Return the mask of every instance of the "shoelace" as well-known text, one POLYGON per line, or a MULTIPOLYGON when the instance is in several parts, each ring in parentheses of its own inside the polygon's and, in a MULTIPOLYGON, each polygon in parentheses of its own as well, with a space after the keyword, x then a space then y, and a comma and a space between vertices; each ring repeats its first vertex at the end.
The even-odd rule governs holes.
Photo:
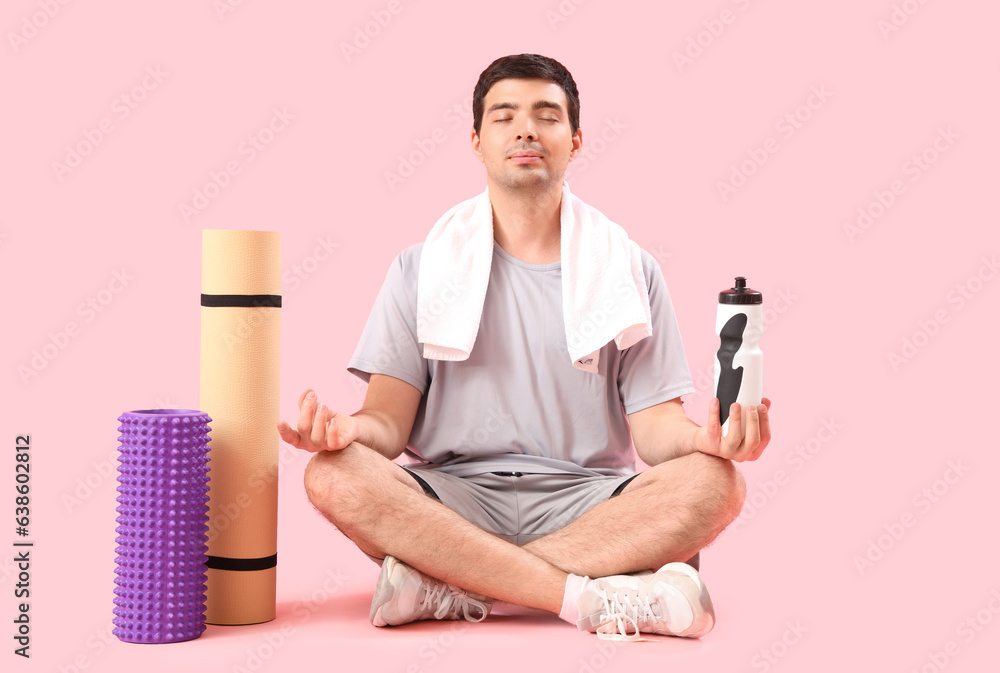
POLYGON ((662 615, 658 615, 654 610, 648 598, 644 599, 638 598, 634 604, 629 595, 619 598, 616 591, 613 595, 613 600, 609 598, 606 590, 601 592, 604 602, 604 618, 597 630, 598 639, 635 642, 640 641, 658 642, 654 640, 640 637, 639 621, 649 621, 662 619, 662 615), (630 632, 628 624, 635 630, 630 632))
POLYGON ((419 606, 422 611, 433 608, 435 604, 440 603, 433 614, 436 619, 456 618, 461 616, 470 621, 476 622, 484 620, 488 610, 484 603, 453 587, 443 582, 432 586, 428 583, 424 585, 425 591, 419 606), (480 611, 477 618, 470 613, 470 607, 476 607, 480 611))

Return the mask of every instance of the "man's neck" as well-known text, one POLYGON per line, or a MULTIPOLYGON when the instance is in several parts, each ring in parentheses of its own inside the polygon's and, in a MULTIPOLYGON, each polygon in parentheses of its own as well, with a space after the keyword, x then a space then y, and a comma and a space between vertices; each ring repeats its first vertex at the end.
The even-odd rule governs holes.
POLYGON ((544 264, 559 261, 561 238, 560 219, 562 191, 562 180, 547 191, 538 193, 512 192, 490 185, 490 197, 493 213, 494 237, 502 248, 516 258, 529 263, 544 264))

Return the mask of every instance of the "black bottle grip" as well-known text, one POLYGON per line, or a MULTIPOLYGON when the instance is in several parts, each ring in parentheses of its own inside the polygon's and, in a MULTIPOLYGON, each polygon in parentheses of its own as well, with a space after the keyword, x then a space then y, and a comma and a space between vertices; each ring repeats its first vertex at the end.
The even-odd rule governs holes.
POLYGON ((736 354, 742 345, 744 332, 748 321, 747 315, 743 313, 737 313, 730 318, 720 331, 720 347, 716 354, 721 367, 716 394, 720 402, 720 424, 724 424, 728 420, 730 407, 737 399, 741 388, 744 370, 742 366, 734 369, 732 365, 736 354))

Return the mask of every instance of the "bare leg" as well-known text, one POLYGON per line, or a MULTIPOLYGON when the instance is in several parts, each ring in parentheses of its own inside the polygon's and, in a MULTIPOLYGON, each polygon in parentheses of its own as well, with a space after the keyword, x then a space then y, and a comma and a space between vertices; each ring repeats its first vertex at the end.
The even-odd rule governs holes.
POLYGON ((470 591, 515 604, 542 609, 558 614, 561 608, 567 574, 552 564, 524 549, 482 530, 439 502, 424 495, 415 482, 384 456, 355 442, 342 450, 318 453, 310 462, 305 473, 306 490, 313 504, 363 551, 375 556, 392 555, 430 576, 470 591))
POLYGON ((745 487, 741 476, 731 461, 702 454, 692 454, 648 469, 632 480, 618 496, 602 503, 562 529, 524 545, 525 549, 567 572, 595 577, 654 569, 673 561, 685 561, 713 540, 739 514, 745 495, 745 487))
POLYGON ((432 498, 426 497, 417 483, 383 456, 355 442, 341 451, 317 453, 306 470, 306 490, 315 506, 362 550, 374 556, 393 555, 432 577, 499 600, 560 613, 567 572, 595 577, 656 568, 668 562, 686 560, 716 537, 739 513, 746 488, 732 462, 697 453, 653 467, 632 480, 619 496, 600 504, 563 529, 520 547, 482 530, 432 498))

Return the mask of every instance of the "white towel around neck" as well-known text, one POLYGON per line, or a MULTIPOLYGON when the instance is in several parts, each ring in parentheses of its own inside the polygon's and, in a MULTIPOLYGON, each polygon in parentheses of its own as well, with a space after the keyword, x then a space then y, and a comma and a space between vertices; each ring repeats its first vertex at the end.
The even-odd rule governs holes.
MULTIPOLYGON (((621 227, 571 193, 564 181, 561 205, 561 258, 563 313, 569 354, 574 368, 593 373, 598 372, 599 350, 613 340, 620 351, 652 334, 651 315, 639 247, 621 227)), ((478 332, 494 254, 493 215, 488 186, 484 193, 460 203, 445 213, 431 229, 422 248, 417 291, 417 341, 423 344, 423 358, 459 362, 469 358, 478 332)))

